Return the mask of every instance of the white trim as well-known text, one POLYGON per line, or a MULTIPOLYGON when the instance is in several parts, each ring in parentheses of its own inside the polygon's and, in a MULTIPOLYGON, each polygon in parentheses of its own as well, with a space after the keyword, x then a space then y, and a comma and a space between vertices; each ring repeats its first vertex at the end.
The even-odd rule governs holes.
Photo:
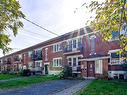
POLYGON ((82 77, 85 79, 95 79, 95 77, 82 77))
POLYGON ((120 49, 116 49, 112 50, 109 50, 108 54, 116 52, 122 50, 120 49))
POLYGON ((95 38, 97 37, 95 35, 91 35, 90 38, 90 39, 95 38))
POLYGON ((64 55, 69 54, 77 53, 81 51, 79 50, 75 50, 75 51, 64 53, 63 52, 64 55))
POLYGON ((103 56, 105 57, 100 57, 90 58, 84 59, 80 59, 80 61, 93 61, 97 60, 110 58, 110 56, 103 56))
POLYGON ((37 62, 42 62, 42 60, 36 60, 38 61, 34 61, 37 62))
POLYGON ((62 59, 62 57, 54 57, 56 58, 52 58, 55 59, 62 59))
POLYGON ((49 65, 51 63, 49 62, 45 62, 44 65, 49 65))
POLYGON ((82 57, 82 55, 70 55, 72 56, 67 56, 67 60, 69 58, 78 57, 82 57))

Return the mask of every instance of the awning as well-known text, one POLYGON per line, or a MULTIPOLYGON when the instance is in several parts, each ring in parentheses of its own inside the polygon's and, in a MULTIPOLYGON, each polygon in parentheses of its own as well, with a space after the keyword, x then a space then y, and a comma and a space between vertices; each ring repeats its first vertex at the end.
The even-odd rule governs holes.
POLYGON ((101 56, 103 57, 98 57, 90 58, 80 59, 80 61, 92 61, 105 59, 110 58, 110 56, 101 56))

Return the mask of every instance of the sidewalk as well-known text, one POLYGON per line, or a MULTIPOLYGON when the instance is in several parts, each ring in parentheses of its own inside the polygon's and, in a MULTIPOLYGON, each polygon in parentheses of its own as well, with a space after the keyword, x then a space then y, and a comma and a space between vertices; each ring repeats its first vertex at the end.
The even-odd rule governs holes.
POLYGON ((48 94, 51 95, 72 95, 81 89, 85 87, 88 87, 86 86, 92 82, 92 80, 83 80, 85 81, 78 83, 80 84, 77 84, 69 88, 63 90, 59 92, 52 94, 48 94))

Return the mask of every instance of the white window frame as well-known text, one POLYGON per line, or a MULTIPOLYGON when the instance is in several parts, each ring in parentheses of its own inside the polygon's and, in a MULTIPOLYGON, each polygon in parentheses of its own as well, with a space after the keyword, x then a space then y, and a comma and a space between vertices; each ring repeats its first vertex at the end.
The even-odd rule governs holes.
POLYGON ((104 73, 103 72, 103 61, 101 60, 96 60, 95 63, 95 73, 100 74, 104 73))
POLYGON ((73 38, 68 40, 67 41, 68 44, 66 45, 71 46, 69 45, 71 40, 72 47, 72 50, 77 50, 78 47, 79 49, 78 44, 80 40, 82 45, 82 38, 84 37, 75 37, 77 38, 73 38), (73 47, 74 43, 74 40, 76 40, 76 47, 73 47))
POLYGON ((29 57, 31 57, 32 53, 32 51, 29 51, 28 54, 29 57))
POLYGON ((42 67, 42 61, 35 61, 35 67, 42 67), (39 65, 40 66, 37 65, 38 63, 39 65))
POLYGON ((117 62, 113 64, 112 64, 112 60, 111 53, 115 53, 121 50, 122 49, 114 49, 116 50, 111 50, 109 51, 110 57, 110 63, 108 64, 112 65, 121 64, 123 64, 123 60, 121 59, 121 55, 119 55, 118 62, 117 62))
POLYGON ((76 55, 78 56, 68 56, 67 58, 69 67, 70 66, 69 63, 69 61, 70 63, 69 58, 71 58, 71 67, 76 67, 81 65, 78 65, 79 60, 80 62, 79 57, 83 57, 80 55, 76 55), (76 58, 76 66, 73 65, 73 59, 76 58))
POLYGON ((95 53, 96 49, 96 37, 97 36, 94 35, 90 36, 91 49, 91 53, 95 53), (92 43, 93 43, 95 44, 93 45, 92 43), (91 41, 95 41, 93 42, 91 41))
POLYGON ((62 51, 61 47, 61 43, 57 43, 53 45, 53 50, 54 54, 56 52, 58 52, 62 51))
POLYGON ((45 61, 48 61, 48 48, 45 48, 45 61))
POLYGON ((60 57, 56 58, 53 58, 53 67, 62 67, 62 58, 60 57), (60 62, 61 59, 61 64, 60 62), (56 64, 55 62, 56 60, 56 64), (58 62, 58 63, 57 64, 57 62, 58 62))

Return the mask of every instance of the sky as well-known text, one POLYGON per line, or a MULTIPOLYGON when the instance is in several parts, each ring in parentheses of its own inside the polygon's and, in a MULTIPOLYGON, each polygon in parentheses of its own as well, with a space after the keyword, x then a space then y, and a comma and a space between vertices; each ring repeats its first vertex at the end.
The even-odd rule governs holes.
MULTIPOLYGON (((59 35, 65 34, 66 33, 80 28, 85 26, 85 24, 91 15, 85 7, 81 7, 81 6, 84 2, 88 3, 91 1, 89 0, 19 0, 21 7, 22 12, 26 15, 26 18, 49 30, 54 32, 59 35)), ((9 30, 9 32, 11 40, 12 40, 9 46, 14 50, 9 53, 11 53, 26 48, 39 43, 55 37, 57 36, 52 34, 44 30, 24 20, 22 20, 24 24, 24 28, 20 29, 16 37, 15 38, 9 30)), ((3 56, 2 52, 0 50, 0 56, 3 56)))

